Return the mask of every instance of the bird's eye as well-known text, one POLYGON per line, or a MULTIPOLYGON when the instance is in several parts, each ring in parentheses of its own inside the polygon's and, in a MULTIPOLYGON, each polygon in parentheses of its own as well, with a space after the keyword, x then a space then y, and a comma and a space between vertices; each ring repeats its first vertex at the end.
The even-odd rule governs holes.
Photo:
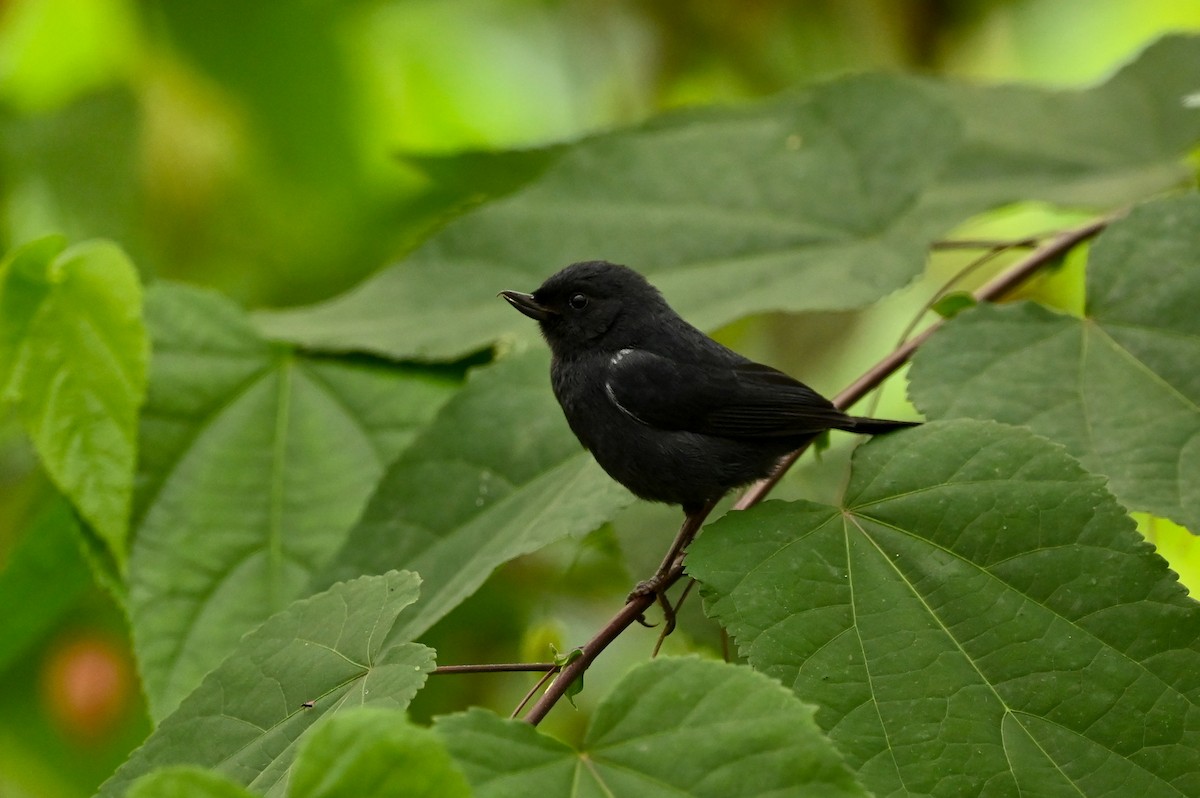
POLYGON ((581 293, 578 293, 571 296, 568 301, 570 307, 575 310, 583 310, 588 304, 589 300, 587 296, 581 293))

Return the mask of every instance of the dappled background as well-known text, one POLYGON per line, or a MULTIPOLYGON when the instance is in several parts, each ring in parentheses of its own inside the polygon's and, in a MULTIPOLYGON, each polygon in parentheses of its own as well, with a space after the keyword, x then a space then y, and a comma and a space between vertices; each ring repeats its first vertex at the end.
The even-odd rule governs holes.
MULTIPOLYGON (((405 253, 450 216, 513 185, 519 171, 477 154, 498 149, 541 148, 687 106, 741 101, 849 70, 880 69, 1070 86, 1098 81, 1165 30, 1200 30, 1200 9, 1188 3, 1039 0, 1028 2, 624 2, 484 1, 233 3, 229 1, 5 0, 0 5, 0 242, 5 251, 45 233, 64 232, 72 242, 102 236, 120 243, 147 280, 168 279, 214 288, 252 309, 302 306, 339 294, 405 253)), ((0 603, 37 600, 47 609, 32 628, 0 627, 0 795, 87 795, 148 731, 122 616, 80 558, 47 551, 54 578, 34 585, 8 585, 0 603)), ((600 533, 512 563, 478 596, 459 607, 430 642, 451 661, 545 658, 546 643, 577 643, 605 612, 571 604, 627 586, 629 575, 613 576, 612 561, 652 562, 676 516, 664 508, 636 507, 600 533), (523 599, 520 586, 534 580, 565 588, 523 599), (633 531, 649 524, 663 531, 647 541, 633 531)), ((902 297, 874 314, 760 318, 722 331, 726 341, 783 366, 830 393, 894 341, 914 305, 902 297), (853 347, 866 363, 837 359, 853 347), (817 344, 798 357, 796 340, 817 344)), ((0 561, 46 517, 38 514, 52 492, 15 420, 0 421, 0 561)), ((515 704, 524 683, 456 677, 422 692, 412 712, 419 717, 474 702, 515 704)), ((1042 208, 1025 208, 980 228, 995 235, 1062 224, 1042 208)), ((1051 303, 1070 308, 1080 301, 1080 281, 1069 269, 1037 288, 1051 303)), ((672 642, 680 646, 720 646, 712 630, 672 642)), ((613 656, 589 680, 625 666, 613 656)), ((470 358, 444 375, 457 380, 470 358)), ((1173 563, 1186 569, 1182 547, 1173 563)))

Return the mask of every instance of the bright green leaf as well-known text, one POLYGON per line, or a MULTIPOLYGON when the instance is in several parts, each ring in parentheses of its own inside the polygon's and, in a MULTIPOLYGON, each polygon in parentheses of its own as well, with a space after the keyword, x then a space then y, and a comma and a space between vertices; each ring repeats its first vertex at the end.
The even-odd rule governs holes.
POLYGON ((655 798, 662 795, 724 798, 778 796, 866 796, 813 719, 812 711, 775 682, 742 666, 694 659, 660 658, 634 668, 599 705, 578 751, 519 721, 504 720, 480 709, 438 719, 436 726, 480 798, 521 798, 532 795, 655 798))
POLYGON ((0 396, 14 403, 47 472, 108 547, 118 564, 124 564, 137 445, 137 412, 145 393, 147 343, 141 312, 142 298, 136 270, 122 251, 111 242, 93 241, 66 248, 63 239, 51 236, 16 250, 0 266, 0 396))
POLYGON ((141 777, 135 781, 126 794, 126 798, 251 798, 252 794, 234 782, 211 771, 185 766, 177 766, 158 770, 141 777))
POLYGON ((419 578, 410 572, 394 572, 337 584, 327 592, 294 603, 242 638, 234 652, 194 690, 100 790, 100 797, 119 796, 135 778, 168 764, 206 766, 261 795, 283 796, 298 743, 319 718, 364 704, 402 710, 422 685, 433 666, 433 650, 414 643, 384 644, 403 609, 417 599, 419 578))
POLYGON ((952 318, 962 312, 978 304, 970 293, 964 292, 954 292, 942 297, 930 308, 944 318, 952 318))
POLYGON ((1200 331, 1200 268, 1200 196, 1192 194, 1143 205, 1101 235, 1093 246, 1087 272, 1087 301, 1084 319, 1057 314, 1030 303, 998 308, 985 305, 962 315, 936 335, 919 353, 910 372, 912 399, 927 416, 989 418, 1025 426, 1062 443, 1092 471, 1109 476, 1112 490, 1126 506, 1173 519, 1200 532, 1200 331))
POLYGON ((1131 515, 1138 524, 1139 530, 1144 536, 1168 562, 1193 597, 1200 596, 1200 537, 1192 533, 1184 527, 1167 520, 1141 513, 1136 513, 1131 515))
POLYGON ((312 574, 339 547, 385 468, 451 393, 453 385, 412 370, 381 364, 308 357, 259 338, 236 307, 213 293, 162 285, 150 292, 146 311, 154 342, 152 381, 142 421, 143 448, 128 601, 136 649, 152 714, 161 719, 233 648, 242 634, 307 591, 312 574))
MULTIPOLYGON (((583 649, 578 647, 563 654, 554 649, 553 663, 561 670, 566 668, 570 663, 583 656, 583 649)), ((575 697, 581 694, 585 685, 585 673, 581 672, 567 687, 564 696, 572 706, 577 708, 575 697)))
POLYGON ((1059 447, 1025 430, 982 421, 935 422, 873 441, 857 449, 843 507, 776 502, 728 515, 705 530, 689 552, 688 571, 701 581, 708 611, 726 626, 753 667, 776 678, 819 707, 817 718, 874 794, 1103 796, 1200 795, 1200 610, 1108 493, 1101 478, 1086 472, 1059 447))
POLYGON ((480 586, 496 566, 568 535, 590 532, 631 501, 632 496, 606 475, 571 434, 548 385, 549 358, 541 348, 477 371, 465 387, 388 470, 348 540, 315 585, 398 567, 422 574, 422 601, 397 633, 408 639, 417 637, 480 586))
POLYGON ((471 792, 465 778, 448 753, 441 738, 431 730, 412 725, 402 712, 371 708, 360 708, 333 716, 318 726, 304 743, 297 758, 290 783, 289 798, 367 798, 393 796, 408 798, 470 798, 471 792))
POLYGON ((6 107, 19 109, 27 114, 46 114, 104 85, 119 81, 137 60, 139 52, 133 8, 116 2, 92 2, 81 5, 70 0, 47 0, 43 2, 14 4, 7 12, 0 30, 0 94, 6 107))

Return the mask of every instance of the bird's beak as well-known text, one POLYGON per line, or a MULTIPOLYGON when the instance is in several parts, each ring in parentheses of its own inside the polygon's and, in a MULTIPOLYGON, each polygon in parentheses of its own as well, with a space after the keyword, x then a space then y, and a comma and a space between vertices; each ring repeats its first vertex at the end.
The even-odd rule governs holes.
POLYGON ((554 311, 538 303, 533 295, 509 290, 504 290, 497 294, 507 300, 511 305, 523 314, 538 321, 544 321, 553 315, 557 315, 554 311))

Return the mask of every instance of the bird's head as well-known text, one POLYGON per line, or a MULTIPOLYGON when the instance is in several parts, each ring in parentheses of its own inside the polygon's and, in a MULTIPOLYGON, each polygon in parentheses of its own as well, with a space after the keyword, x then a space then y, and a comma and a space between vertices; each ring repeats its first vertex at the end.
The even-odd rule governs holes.
POLYGON ((505 290, 499 293, 518 311, 538 321, 542 332, 553 352, 560 357, 587 351, 615 351, 637 344, 647 325, 662 314, 671 312, 658 290, 633 269, 603 261, 588 261, 573 264, 553 275, 531 294, 505 290))

